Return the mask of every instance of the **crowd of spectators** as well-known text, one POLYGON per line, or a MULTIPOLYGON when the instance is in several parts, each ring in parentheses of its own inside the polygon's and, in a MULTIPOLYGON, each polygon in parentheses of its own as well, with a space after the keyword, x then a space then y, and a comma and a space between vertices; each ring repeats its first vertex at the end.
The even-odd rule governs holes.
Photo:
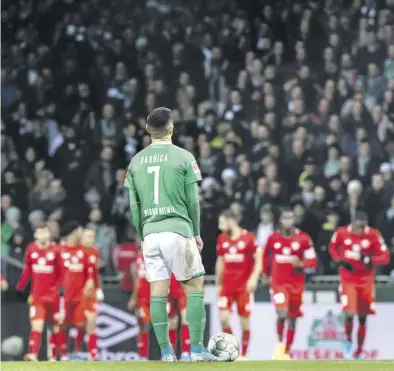
MULTIPOLYGON (((289 204, 294 208, 298 226, 312 236, 319 256, 319 273, 336 273, 326 249, 333 230, 339 224, 348 223, 358 208, 367 211, 371 225, 380 229, 392 252, 394 242, 394 0, 263 1, 207 0, 187 1, 22 0, 18 2, 5 1, 2 10, 2 89, 1 170, 2 254, 20 258, 36 224, 47 219, 54 236, 58 236, 63 221, 74 219, 96 226, 103 274, 115 273, 111 259, 114 246, 133 239, 127 193, 123 186, 126 168, 132 156, 151 142, 144 129, 148 112, 159 105, 172 108, 175 127, 174 142, 192 152, 198 160, 204 178, 201 184, 202 233, 205 240, 204 261, 209 273, 213 273, 215 257, 216 221, 220 210, 230 207, 238 215, 243 226, 256 232, 261 245, 274 228, 279 206, 289 204)), ((379 272, 388 274, 392 268, 386 267, 379 272)))

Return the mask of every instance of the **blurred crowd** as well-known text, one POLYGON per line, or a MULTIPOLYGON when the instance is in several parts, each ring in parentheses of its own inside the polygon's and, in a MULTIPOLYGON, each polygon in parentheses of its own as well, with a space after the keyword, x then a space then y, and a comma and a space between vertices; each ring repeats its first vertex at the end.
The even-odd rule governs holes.
MULTIPOLYGON (((209 274, 214 270, 217 215, 222 209, 231 207, 245 227, 256 232, 261 245, 274 228, 279 206, 291 204, 296 214, 297 225, 312 236, 319 256, 319 273, 331 274, 336 272, 327 252, 327 245, 336 226, 350 221, 357 209, 367 211, 371 225, 380 229, 392 252, 394 243, 394 0, 258 1, 115 0, 22 0, 18 2, 5 1, 2 10, 2 37, 1 210, 2 214, 1 253, 22 261, 24 249, 38 223, 48 219, 53 236, 58 239, 63 221, 76 220, 96 227, 102 274, 114 274, 113 247, 135 240, 135 232, 130 226, 129 199, 123 183, 128 162, 136 152, 150 144, 149 135, 144 131, 147 113, 159 105, 172 108, 176 128, 174 142, 192 152, 198 160, 204 179, 201 184, 202 233, 205 240, 204 261, 209 274)), ((379 273, 388 274, 393 267, 383 267, 379 273)))

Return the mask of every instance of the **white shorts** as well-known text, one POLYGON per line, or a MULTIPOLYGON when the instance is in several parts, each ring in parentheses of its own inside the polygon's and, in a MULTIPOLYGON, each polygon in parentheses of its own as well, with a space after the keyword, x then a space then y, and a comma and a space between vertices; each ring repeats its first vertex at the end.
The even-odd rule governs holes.
POLYGON ((143 246, 143 252, 147 275, 147 281, 152 282, 162 280, 169 279, 172 272, 178 281, 186 281, 198 276, 203 275, 205 271, 202 263, 201 256, 194 238, 187 238, 174 232, 161 232, 148 234, 144 239, 143 246))

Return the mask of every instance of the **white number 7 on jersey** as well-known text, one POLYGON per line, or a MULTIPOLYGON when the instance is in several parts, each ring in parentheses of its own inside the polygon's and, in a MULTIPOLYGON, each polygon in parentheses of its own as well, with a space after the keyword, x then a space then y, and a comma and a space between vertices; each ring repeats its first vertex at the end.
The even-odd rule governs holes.
POLYGON ((154 196, 154 204, 157 205, 159 204, 159 178, 160 166, 151 166, 147 168, 147 172, 154 175, 154 188, 153 192, 154 196))

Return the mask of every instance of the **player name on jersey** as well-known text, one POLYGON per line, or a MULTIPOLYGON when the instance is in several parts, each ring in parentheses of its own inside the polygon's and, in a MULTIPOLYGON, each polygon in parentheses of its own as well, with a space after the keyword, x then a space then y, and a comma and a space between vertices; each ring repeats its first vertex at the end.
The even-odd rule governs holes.
POLYGON ((176 211, 174 206, 169 206, 167 207, 152 208, 146 209, 144 211, 144 215, 147 216, 162 215, 169 214, 177 212, 176 211))
POLYGON ((140 163, 141 164, 145 164, 160 163, 167 162, 168 158, 168 155, 166 154, 155 154, 157 155, 141 156, 140 163))

